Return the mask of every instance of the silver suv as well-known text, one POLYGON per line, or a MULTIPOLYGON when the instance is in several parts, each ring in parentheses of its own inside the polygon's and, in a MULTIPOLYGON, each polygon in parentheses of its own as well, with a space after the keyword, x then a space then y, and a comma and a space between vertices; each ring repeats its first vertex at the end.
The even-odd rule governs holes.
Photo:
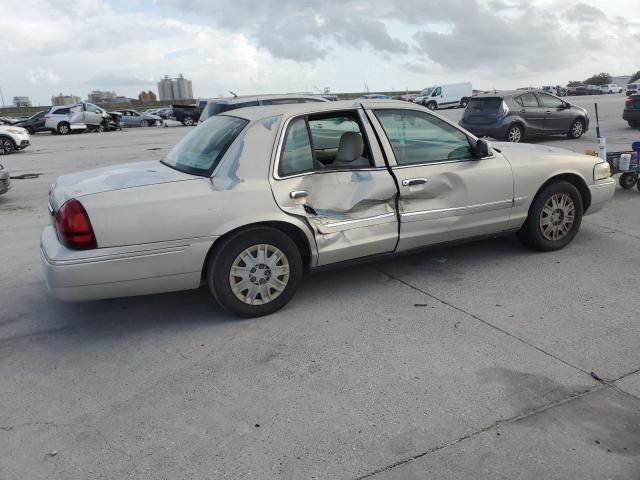
POLYGON ((231 110, 248 107, 259 106, 289 104, 304 103, 329 102, 329 100, 321 96, 298 94, 273 94, 271 95, 260 95, 246 96, 226 97, 209 100, 203 110, 198 121, 202 122, 211 116, 216 115, 231 110))
POLYGON ((105 111, 93 104, 86 102, 64 106, 53 106, 45 116, 45 127, 54 133, 58 133, 64 135, 71 133, 72 131, 99 130, 103 130, 103 121, 107 115, 105 111))

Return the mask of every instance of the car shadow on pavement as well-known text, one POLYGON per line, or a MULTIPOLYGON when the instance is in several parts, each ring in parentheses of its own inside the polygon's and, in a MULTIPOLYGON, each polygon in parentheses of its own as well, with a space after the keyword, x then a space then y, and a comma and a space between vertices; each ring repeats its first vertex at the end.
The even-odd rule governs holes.
MULTIPOLYGON (((52 297, 43 284, 30 286, 26 291, 19 288, 5 306, 0 329, 0 344, 10 344, 14 349, 23 341, 30 342, 39 338, 60 339, 79 335, 82 339, 73 341, 106 341, 115 337, 129 336, 152 331, 163 335, 193 329, 216 327, 231 323, 264 321, 264 319, 242 319, 227 313, 217 304, 206 286, 188 291, 74 303, 61 302, 52 297)), ((367 292, 372 270, 384 275, 390 275, 387 271, 419 270, 427 281, 464 284, 464 266, 467 262, 470 268, 476 268, 478 263, 493 259, 507 262, 533 253, 524 248, 512 237, 504 237, 431 250, 369 262, 359 265, 322 271, 305 278, 287 310, 307 312, 309 303, 316 304, 325 296, 330 300, 337 293, 348 297, 351 291, 367 292)), ((278 312, 269 317, 278 317, 278 312)))

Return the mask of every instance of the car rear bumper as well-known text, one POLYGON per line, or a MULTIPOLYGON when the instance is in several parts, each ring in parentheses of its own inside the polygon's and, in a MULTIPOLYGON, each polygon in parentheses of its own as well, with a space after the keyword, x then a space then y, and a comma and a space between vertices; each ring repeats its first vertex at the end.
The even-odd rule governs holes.
POLYGON ((41 259, 48 288, 58 298, 65 301, 81 301, 142 295, 199 288, 205 258, 213 242, 211 238, 194 241, 180 241, 80 251, 70 250, 59 242, 53 226, 46 226, 41 238, 41 259))
POLYGON ((640 121, 640 109, 636 110, 629 110, 625 109, 622 116, 623 120, 628 121, 640 121))
POLYGON ((591 198, 591 202, 586 214, 590 214, 595 213, 602 209, 612 198, 614 195, 616 182, 610 178, 608 179, 599 181, 589 187, 591 198))
POLYGON ((460 126, 470 132, 479 137, 490 137, 498 139, 503 139, 506 137, 509 125, 500 123, 496 124, 484 125, 470 124, 462 120, 459 123, 460 126))

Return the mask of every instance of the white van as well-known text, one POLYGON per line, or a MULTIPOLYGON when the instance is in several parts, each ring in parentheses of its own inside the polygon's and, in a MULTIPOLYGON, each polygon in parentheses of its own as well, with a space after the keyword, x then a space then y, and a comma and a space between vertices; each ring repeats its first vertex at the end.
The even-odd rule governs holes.
POLYGON ((455 107, 460 107, 465 108, 473 92, 472 85, 469 81, 465 83, 443 85, 437 85, 426 88, 419 93, 414 102, 433 110, 440 108, 455 107))

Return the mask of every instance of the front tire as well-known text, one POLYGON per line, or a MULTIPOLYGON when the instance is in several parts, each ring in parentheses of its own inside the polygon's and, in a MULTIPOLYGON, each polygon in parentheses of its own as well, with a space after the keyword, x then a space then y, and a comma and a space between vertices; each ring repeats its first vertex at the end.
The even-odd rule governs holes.
POLYGON ((577 139, 581 137, 584 133, 585 125, 584 120, 580 119, 576 119, 572 124, 568 133, 567 136, 570 139, 577 139))
POLYGON ((565 181, 557 181, 543 188, 536 196, 530 208, 527 219, 517 235, 523 244, 532 249, 543 251, 551 251, 561 249, 571 242, 579 230, 583 214, 583 201, 580 193, 574 185, 565 181))
POLYGON ((0 155, 8 155, 12 153, 16 150, 16 146, 10 138, 0 138, 0 155))
POLYGON ((57 126, 57 132, 62 135, 66 135, 70 133, 71 131, 69 123, 63 122, 57 126))
POLYGON ((148 125, 148 124, 147 120, 142 120, 140 126, 141 127, 147 127, 148 125))
POLYGON ((622 174, 619 179, 619 184, 623 189, 628 190, 632 189, 636 184, 638 179, 636 175, 637 174, 627 172, 622 174))
POLYGON ((507 141, 513 143, 519 143, 523 140, 524 132, 522 126, 518 124, 514 124, 510 126, 510 127, 507 133, 506 138, 507 141))
POLYGON ((268 227, 255 227, 232 234, 216 246, 207 266, 207 282, 214 297, 225 310, 242 317, 257 317, 274 313, 288 303, 293 296, 302 278, 303 272, 302 258, 296 244, 290 237, 278 230, 268 227))
POLYGON ((427 108, 430 110, 437 110, 437 103, 433 101, 431 101, 426 104, 426 108, 427 108))

